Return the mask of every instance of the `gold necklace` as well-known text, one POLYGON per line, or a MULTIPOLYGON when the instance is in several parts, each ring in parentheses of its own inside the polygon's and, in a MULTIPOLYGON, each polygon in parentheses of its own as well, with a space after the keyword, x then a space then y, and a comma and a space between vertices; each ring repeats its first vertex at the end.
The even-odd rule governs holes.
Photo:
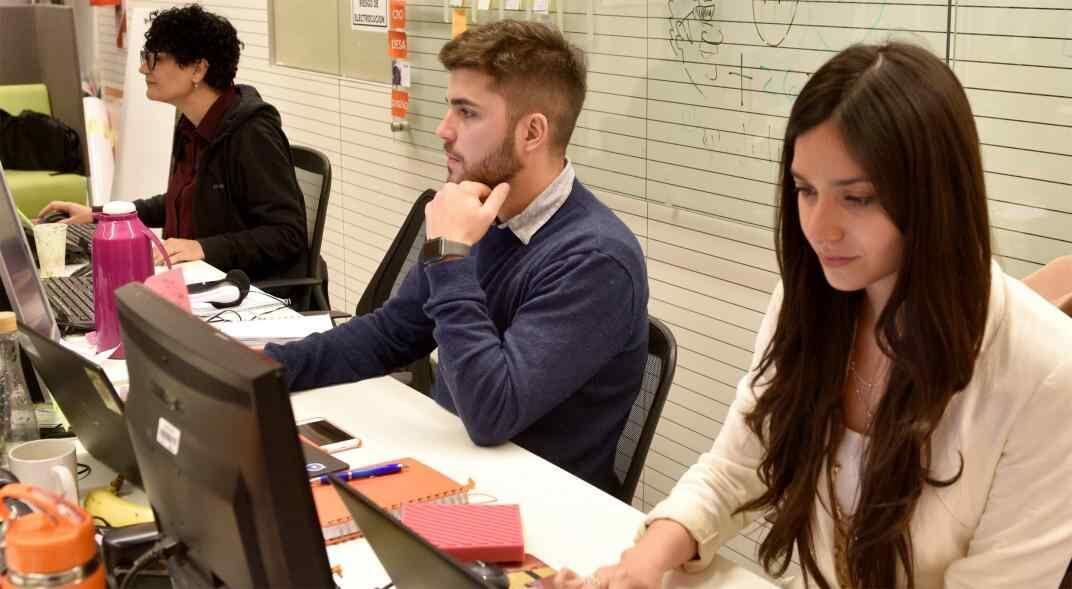
POLYGON ((848 364, 848 371, 852 376, 855 383, 853 387, 857 397, 864 406, 867 418, 867 425, 870 426, 875 414, 873 399, 873 391, 878 382, 887 359, 883 353, 883 358, 876 367, 874 376, 871 381, 864 380, 857 369, 854 361, 855 345, 858 323, 854 325, 853 337, 848 364), (862 389, 866 387, 867 391, 866 396, 862 389))
MULTIPOLYGON (((852 528, 852 517, 842 512, 836 492, 835 480, 840 476, 841 463, 831 456, 832 466, 828 471, 827 481, 832 511, 834 541, 833 557, 837 582, 844 589, 853 589, 848 558, 849 535, 852 528)), ((869 428, 876 412, 872 404, 873 392, 888 359, 883 353, 883 359, 876 368, 875 373, 870 382, 861 377, 853 359, 856 347, 855 343, 858 325, 858 320, 854 327, 847 370, 855 381, 853 388, 859 400, 864 406, 867 417, 867 427, 869 428), (867 391, 866 396, 862 390, 866 387, 867 391)))

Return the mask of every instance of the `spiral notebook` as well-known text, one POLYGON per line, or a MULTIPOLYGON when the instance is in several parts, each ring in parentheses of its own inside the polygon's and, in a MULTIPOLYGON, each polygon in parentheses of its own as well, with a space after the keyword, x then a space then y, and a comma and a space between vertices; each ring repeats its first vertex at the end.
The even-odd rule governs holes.
MULTIPOLYGON (((436 470, 413 458, 403 458, 382 463, 400 463, 405 466, 402 472, 390 475, 349 481, 347 484, 359 490, 381 507, 398 518, 403 505, 419 503, 436 503, 449 504, 468 503, 468 492, 475 486, 471 478, 464 486, 436 470)), ((359 537, 361 533, 333 486, 329 485, 314 485, 312 489, 314 501, 326 544, 333 544, 359 537)))

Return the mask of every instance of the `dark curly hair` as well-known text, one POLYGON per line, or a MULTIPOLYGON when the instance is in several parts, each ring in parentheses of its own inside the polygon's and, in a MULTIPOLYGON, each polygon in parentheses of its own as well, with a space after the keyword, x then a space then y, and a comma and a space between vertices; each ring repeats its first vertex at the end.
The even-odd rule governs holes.
POLYGON ((235 77, 243 43, 238 39, 236 29, 227 19, 204 10, 196 3, 187 6, 155 11, 150 15, 151 25, 145 36, 144 50, 151 52, 163 52, 171 55, 179 66, 186 67, 202 59, 206 60, 209 67, 203 81, 215 89, 222 90, 232 85, 235 77))

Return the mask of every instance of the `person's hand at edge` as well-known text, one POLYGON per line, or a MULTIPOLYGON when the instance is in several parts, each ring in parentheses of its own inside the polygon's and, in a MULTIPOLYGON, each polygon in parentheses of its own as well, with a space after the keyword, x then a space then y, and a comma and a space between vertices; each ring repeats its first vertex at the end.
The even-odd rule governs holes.
POLYGON ((33 220, 37 224, 41 223, 43 218, 49 214, 55 212, 60 212, 68 216, 58 222, 68 224, 84 224, 93 222, 92 209, 88 206, 77 203, 62 201, 52 201, 43 208, 33 220))
POLYGON ((658 589, 665 573, 696 557, 698 545, 686 528, 673 520, 659 519, 650 524, 635 546, 623 551, 619 563, 600 568, 587 577, 581 577, 566 567, 542 586, 551 589, 658 589))

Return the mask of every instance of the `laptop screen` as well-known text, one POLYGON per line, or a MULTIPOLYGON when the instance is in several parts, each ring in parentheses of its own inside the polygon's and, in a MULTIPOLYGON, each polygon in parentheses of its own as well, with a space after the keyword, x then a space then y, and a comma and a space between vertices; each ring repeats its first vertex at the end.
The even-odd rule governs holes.
POLYGON ((8 186, 5 172, 0 164, 0 277, 10 310, 15 312, 17 319, 40 334, 55 340, 59 339, 60 333, 45 294, 25 236, 13 198, 8 186))
POLYGON ((88 452, 103 463, 135 484, 140 485, 140 474, 123 415, 123 403, 102 368, 22 323, 19 323, 20 343, 73 429, 88 452))

